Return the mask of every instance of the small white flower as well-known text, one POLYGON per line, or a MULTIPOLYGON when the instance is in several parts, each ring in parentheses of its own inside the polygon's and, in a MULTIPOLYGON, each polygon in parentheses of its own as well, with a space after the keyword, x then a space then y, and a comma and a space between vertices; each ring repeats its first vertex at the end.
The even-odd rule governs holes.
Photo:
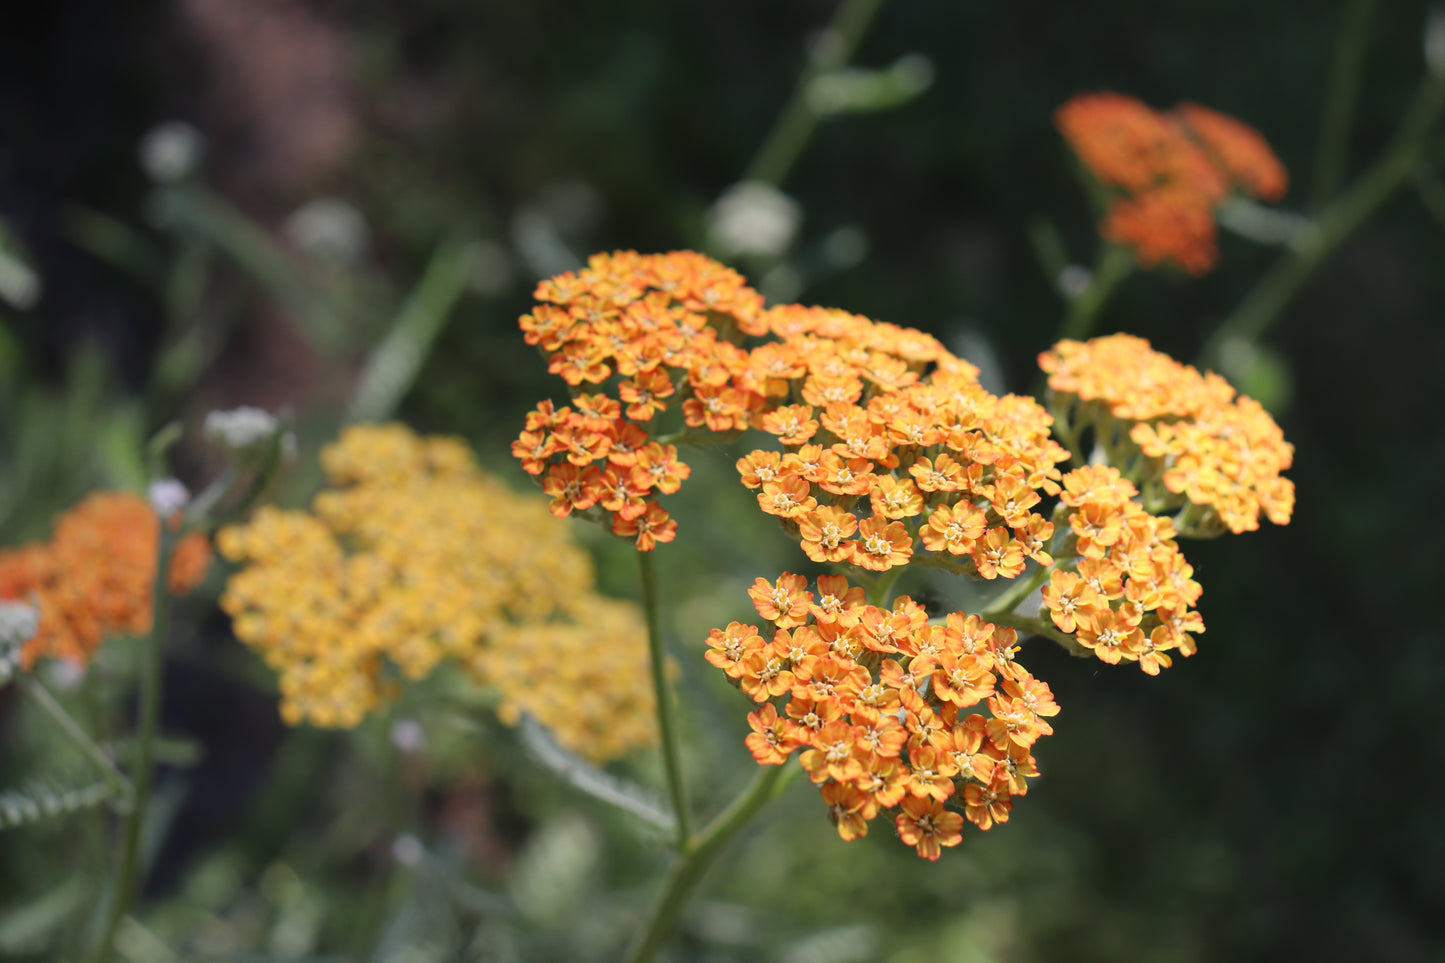
POLYGON ((218 444, 237 451, 248 449, 270 440, 279 429, 279 420, 273 415, 259 408, 248 406, 244 406, 229 410, 209 412, 205 419, 204 434, 206 438, 218 444))
POLYGON ((743 181, 730 186, 714 203, 710 212, 709 232, 714 245, 727 253, 771 257, 781 256, 792 243, 801 221, 801 208, 793 199, 771 185, 755 181, 743 181))
POLYGON ((149 131, 142 140, 139 149, 141 166, 149 177, 159 183, 171 183, 182 179, 194 172, 199 165, 205 148, 205 138, 195 127, 181 121, 172 121, 161 124, 149 131))
POLYGON ((24 644, 37 634, 39 622, 39 610, 34 606, 23 602, 5 601, 0 603, 0 685, 8 681, 19 666, 21 650, 24 644))
POLYGON ((148 494, 150 502, 159 517, 168 518, 177 512, 183 510, 189 502, 190 495, 185 485, 176 478, 164 478, 152 482, 149 487, 148 494))
POLYGON ((425 731, 420 723, 412 719, 399 719, 393 725, 390 733, 392 745, 401 752, 412 753, 419 751, 425 744, 425 731))
POLYGON ((391 848, 392 856, 399 864, 410 867, 414 867, 422 861, 426 854, 424 844, 413 834, 402 834, 395 838, 391 848))

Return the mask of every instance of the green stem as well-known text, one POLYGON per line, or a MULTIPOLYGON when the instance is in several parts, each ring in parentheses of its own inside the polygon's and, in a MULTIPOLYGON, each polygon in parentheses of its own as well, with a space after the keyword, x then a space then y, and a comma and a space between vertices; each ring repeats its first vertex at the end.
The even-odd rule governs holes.
POLYGON ((680 738, 673 715, 672 692, 667 680, 666 656, 661 632, 659 603, 652 552, 638 551, 642 599, 647 626, 651 667, 664 769, 669 799, 676 823, 676 845, 681 852, 689 845, 691 825, 681 767, 680 738))
POLYGON ((116 791, 123 804, 129 804, 134 790, 131 782, 116 766, 114 762, 96 743, 43 685, 37 679, 27 674, 20 674, 19 681, 21 688, 91 762, 116 791))
POLYGON ((898 565, 877 576, 866 588, 866 602, 879 608, 887 608, 888 596, 893 586, 904 571, 905 566, 898 565))
POLYGON ((1337 193, 1344 176, 1352 123, 1374 0, 1351 0, 1341 20, 1336 42, 1324 112, 1321 118, 1311 199, 1309 210, 1316 210, 1322 207, 1337 193))
POLYGON ((170 598, 167 583, 167 576, 178 535, 167 530, 164 522, 158 522, 159 531, 157 561, 153 592, 153 611, 152 626, 142 645, 138 702, 139 745, 132 773, 134 788, 133 803, 124 823, 121 850, 110 888, 111 902, 101 938, 91 959, 95 963, 104 963, 110 958, 117 929, 128 911, 138 882, 142 832, 152 786, 154 749, 159 723, 164 660, 164 643, 168 630, 170 598))
POLYGON ((819 77, 843 67, 851 60, 868 26, 881 5, 882 0, 842 0, 832 20, 811 54, 790 98, 746 172, 743 178, 778 186, 783 182, 815 129, 820 117, 809 101, 809 91, 819 77))
POLYGON ((762 767, 753 780, 731 804, 684 845, 666 879, 657 901, 623 957, 627 963, 645 963, 653 958, 673 929, 678 915, 721 846, 744 826, 761 808, 780 793, 800 767, 786 764, 762 767))
POLYGON ((348 413, 349 421, 376 421, 390 417, 414 382, 435 341, 464 290, 473 260, 473 250, 470 244, 451 242, 439 246, 425 272, 396 318, 389 332, 372 352, 359 379, 348 413))
POLYGON ((1059 339, 1084 340, 1093 330, 1099 314, 1118 286, 1132 271, 1134 260, 1130 250, 1120 245, 1106 242, 1101 246, 1092 271, 1092 278, 1088 287, 1070 301, 1059 339))
POLYGON ((1306 231, 1299 242, 1260 280, 1229 317, 1221 323, 1202 350, 1202 364, 1216 367, 1230 343, 1256 341, 1271 325, 1314 271, 1410 177, 1419 161, 1427 137, 1445 102, 1445 76, 1430 74, 1421 83, 1390 145, 1374 164, 1316 218, 1313 230, 1306 231))
POLYGON ((1072 655, 1086 657, 1093 654, 1090 650, 1080 645, 1074 637, 1060 630, 1050 622, 1040 618, 1011 613, 993 615, 988 618, 998 624, 1027 633, 1052 639, 1072 655))
POLYGON ((995 620, 1011 613, 1035 589, 1047 579, 1052 569, 1048 567, 1040 567, 1028 580, 1016 579, 1014 585, 994 600, 986 610, 979 615, 983 618, 995 620))

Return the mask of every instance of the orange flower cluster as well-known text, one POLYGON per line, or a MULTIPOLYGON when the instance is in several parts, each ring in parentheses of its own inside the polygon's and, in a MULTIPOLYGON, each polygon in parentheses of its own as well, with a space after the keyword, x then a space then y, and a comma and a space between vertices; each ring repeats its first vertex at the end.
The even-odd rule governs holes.
POLYGON ((515 725, 526 712, 548 727, 564 746, 595 761, 615 758, 656 739, 645 625, 635 605, 601 597, 594 591, 591 561, 539 499, 517 495, 479 470, 467 446, 453 438, 420 438, 401 425, 350 426, 321 456, 333 487, 318 495, 310 512, 261 508, 246 525, 222 529, 217 543, 224 556, 243 565, 229 580, 220 604, 233 618, 236 635, 280 674, 281 714, 288 723, 351 728, 396 692, 400 677, 419 681, 444 662, 454 662, 478 684, 498 693, 501 721, 515 725))
POLYGON ((1145 492, 1145 503, 1156 511, 1191 504, 1180 520, 1181 533, 1196 536, 1258 529, 1261 514, 1277 525, 1287 524, 1293 511, 1294 484, 1280 474, 1292 464, 1293 450, 1276 423, 1256 401, 1240 395, 1219 375, 1199 372, 1151 349, 1147 340, 1117 334, 1085 342, 1063 341, 1038 358, 1055 396, 1055 414, 1078 432, 1091 425, 1115 465, 1138 453, 1146 462, 1135 480, 1145 492))
POLYGON ((676 524, 652 496, 674 493, 691 472, 672 445, 656 440, 654 428, 659 413, 678 408, 687 427, 703 432, 730 432, 744 430, 764 403, 763 379, 739 344, 744 335, 763 335, 762 299, 737 273, 698 253, 684 251, 656 256, 626 252, 594 255, 585 270, 542 281, 534 295, 541 303, 519 320, 526 340, 546 353, 552 372, 561 376, 573 390, 573 404, 559 408, 546 401, 530 414, 512 450, 527 472, 540 476, 556 516, 595 509, 608 515, 615 534, 633 539, 643 552, 675 537, 676 524))
MULTIPOLYGON (((107 636, 123 633, 140 636, 151 629, 159 531, 155 510, 141 497, 125 493, 96 493, 58 517, 51 541, 0 551, 0 600, 34 601, 40 612, 38 633, 22 649, 22 665, 28 669, 40 658, 60 658, 83 664, 107 636)), ((210 547, 204 535, 192 532, 177 543, 167 577, 171 592, 183 595, 203 578, 210 562, 210 547)))
POLYGON ((780 518, 813 561, 850 564, 880 572, 909 562, 919 551, 931 553, 928 563, 988 579, 1017 577, 1031 558, 1048 565, 1053 524, 1033 510, 1043 494, 1057 494, 1058 464, 1069 454, 1049 437, 1050 415, 1028 397, 995 397, 977 383, 976 370, 923 333, 832 310, 785 305, 766 312, 765 321, 784 341, 764 347, 773 381, 769 395, 783 402, 756 419, 759 428, 777 436, 787 452, 755 450, 737 463, 744 485, 757 491, 760 508, 780 518))
POLYGON ((760 765, 782 765, 794 751, 828 806, 830 817, 845 842, 865 836, 870 822, 882 811, 892 811, 900 838, 928 860, 960 842, 964 816, 982 830, 1008 820, 1013 798, 1027 793, 1027 780, 1039 774, 1030 747, 1053 730, 1047 720, 1059 711, 1049 688, 1015 661, 1015 632, 956 612, 941 625, 930 624, 924 608, 902 595, 886 610, 864 603, 863 591, 840 576, 820 576, 812 593, 803 577, 785 572, 774 584, 759 578, 750 593, 766 628, 735 622, 710 634, 707 658, 762 707, 749 715, 747 745, 760 765), (944 805, 951 800, 961 804, 963 815, 944 805), (976 706, 989 713, 963 711, 976 706))
POLYGON ((1142 268, 1169 262, 1196 276, 1208 272, 1217 260, 1217 229, 1213 211, 1234 188, 1260 200, 1279 200, 1287 188, 1287 172, 1257 131, 1235 119, 1198 105, 1184 102, 1169 113, 1155 111, 1137 99, 1113 92, 1078 95, 1057 110, 1054 122, 1079 158, 1104 187, 1117 191, 1111 198, 1101 232, 1108 240, 1132 248, 1142 268))
POLYGON ((1136 661, 1151 676, 1172 664, 1169 651, 1177 649, 1187 657, 1195 651, 1193 636, 1204 631, 1202 620, 1194 608, 1202 589, 1192 578, 1193 570, 1178 549, 1172 520, 1150 514, 1134 501, 1138 489, 1111 466, 1086 466, 1064 475, 1061 502, 1072 510, 1068 518, 1073 535, 1067 568, 1062 557, 1043 590, 1043 606, 1057 627, 1104 662, 1136 661))

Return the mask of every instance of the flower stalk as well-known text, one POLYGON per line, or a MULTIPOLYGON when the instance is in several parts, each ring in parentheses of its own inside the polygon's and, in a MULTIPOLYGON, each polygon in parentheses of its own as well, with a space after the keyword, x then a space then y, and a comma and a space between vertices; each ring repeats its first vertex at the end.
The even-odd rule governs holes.
POLYGON ((652 909, 637 932, 624 957, 626 963, 645 963, 652 960, 674 928, 678 915, 721 847, 752 819, 766 804, 779 795, 799 769, 797 765, 780 765, 761 768, 750 783, 728 806, 694 836, 684 842, 652 909))
POLYGON ((681 767, 680 738, 673 712, 671 688, 667 682, 666 659, 660 621, 660 610, 652 552, 637 551, 643 608, 647 627, 651 670, 654 688, 658 727, 668 797, 675 817, 676 845, 679 851, 685 851, 689 844, 691 825, 681 767))
POLYGON ((138 703, 138 746, 131 778, 133 784, 132 803, 123 827, 121 849, 109 890, 110 903, 101 937, 91 958, 92 963, 103 963, 110 959, 116 934, 132 903, 140 871, 141 837, 152 787, 155 745, 158 731, 163 680, 164 644, 169 628, 170 595, 166 581, 179 534, 169 531, 163 520, 158 519, 158 552, 153 597, 152 627, 141 645, 138 703))

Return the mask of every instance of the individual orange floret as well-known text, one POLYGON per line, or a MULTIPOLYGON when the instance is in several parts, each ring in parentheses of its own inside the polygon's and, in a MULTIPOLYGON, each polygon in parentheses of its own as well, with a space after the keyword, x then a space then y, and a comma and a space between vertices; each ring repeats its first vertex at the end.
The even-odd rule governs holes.
POLYGON ((746 745, 760 765, 782 765, 790 754, 799 746, 799 742, 790 731, 785 718, 780 718, 773 704, 768 703, 756 712, 749 713, 748 721, 752 731, 746 740, 746 745))
POLYGON ((633 538, 639 551, 651 551, 658 542, 669 542, 675 540, 677 524, 661 506, 655 502, 648 502, 644 512, 632 518, 627 518, 620 514, 614 516, 612 528, 613 533, 622 537, 633 538))
POLYGON ((774 584, 762 578, 757 578, 754 585, 748 592, 760 616, 780 628, 789 628, 806 623, 813 596, 807 589, 808 579, 803 576, 785 572, 774 584))
POLYGON ((886 571, 894 566, 906 564, 912 556, 912 541, 904 525, 899 522, 891 522, 882 517, 874 516, 860 523, 858 547, 854 554, 855 565, 874 571, 886 571))
MULTIPOLYGON (((22 665, 29 669, 39 658, 52 657, 84 663, 107 636, 119 634, 144 635, 151 627, 159 527, 154 510, 144 498, 126 493, 100 493, 91 495, 58 518, 51 541, 0 552, 0 600, 36 601, 40 615, 37 635, 22 648, 22 665)), ((206 575, 211 555, 208 541, 199 532, 183 536, 175 546, 166 583, 173 594, 185 594, 206 575)))
POLYGON ((846 562, 851 560, 857 547, 857 543, 849 539, 857 529, 858 522, 855 515, 839 507, 824 505, 799 518, 799 530, 801 546, 810 559, 819 562, 846 562))
POLYGON ((896 818, 895 822, 900 839, 906 844, 915 846, 920 857, 934 862, 941 856, 941 847, 957 846, 961 841, 963 818, 956 812, 946 809, 943 803, 936 799, 908 796, 901 804, 902 811, 896 818))
POLYGON ((1286 170, 1265 139, 1256 129, 1234 118, 1198 104, 1183 102, 1175 106, 1174 111, 1183 121, 1190 132, 1205 148, 1216 163, 1230 179, 1252 197, 1271 202, 1282 199, 1288 187, 1288 176, 1286 170))

